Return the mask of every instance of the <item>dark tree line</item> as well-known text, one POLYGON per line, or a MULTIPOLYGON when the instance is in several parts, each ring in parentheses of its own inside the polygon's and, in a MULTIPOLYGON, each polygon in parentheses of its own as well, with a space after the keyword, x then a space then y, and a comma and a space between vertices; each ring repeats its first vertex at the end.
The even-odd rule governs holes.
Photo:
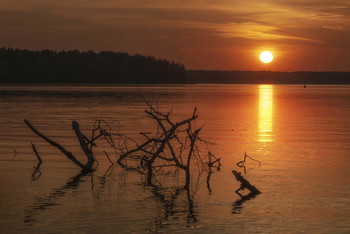
POLYGON ((97 53, 92 51, 85 51, 81 52, 77 50, 65 51, 54 51, 50 50, 34 51, 8 48, 2 47, 0 50, 0 84, 39 84, 72 83, 94 83, 129 84, 173 84, 196 83, 241 84, 259 84, 263 83, 278 84, 350 84, 350 72, 315 72, 307 71, 285 72, 257 71, 233 71, 211 70, 185 70, 184 65, 148 56, 136 55, 120 52, 102 51, 97 53))
POLYGON ((54 51, 50 50, 34 51, 8 48, 2 47, 0 50, 0 83, 7 84, 30 84, 77 83, 131 83, 135 84, 160 83, 166 84, 186 82, 186 70, 182 64, 167 61, 167 60, 139 55, 131 55, 127 53, 106 51, 102 51, 98 53, 91 51, 87 51, 81 52, 77 50, 65 51, 54 51))
POLYGON ((315 72, 307 71, 285 72, 256 71, 235 71, 205 70, 192 70, 188 72, 188 79, 190 83, 207 83, 230 84, 259 84, 263 83, 274 84, 350 84, 350 72, 315 72))

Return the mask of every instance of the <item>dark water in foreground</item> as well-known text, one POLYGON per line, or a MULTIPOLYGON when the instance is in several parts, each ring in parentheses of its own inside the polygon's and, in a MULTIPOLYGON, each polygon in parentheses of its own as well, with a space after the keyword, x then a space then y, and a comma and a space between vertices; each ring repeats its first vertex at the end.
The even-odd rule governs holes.
POLYGON ((192 85, 169 87, 164 86, 150 87, 0 87, 0 233, 141 233, 145 232, 256 233, 350 233, 350 86, 310 86, 305 89, 301 86, 277 85, 192 85), (145 104, 138 94, 139 89, 149 99, 158 102, 162 110, 173 109, 174 117, 181 119, 190 116, 195 105, 199 111, 198 125, 206 123, 201 137, 218 144, 209 147, 215 155, 222 158, 223 167, 211 175, 210 190, 206 182, 206 174, 193 183, 190 191, 181 189, 182 181, 174 171, 161 174, 157 177, 164 188, 158 189, 144 186, 144 176, 134 171, 126 171, 119 167, 110 165, 102 152, 109 149, 102 147, 96 149, 96 156, 99 161, 99 167, 93 174, 79 175, 79 169, 54 148, 33 134, 22 121, 27 118, 39 129, 74 153, 82 157, 77 141, 71 128, 71 120, 78 120, 83 130, 91 129, 94 119, 118 120, 121 126, 120 132, 136 137, 139 131, 152 130, 153 125, 144 115, 145 104), (247 164, 245 177, 263 192, 251 200, 239 203, 240 197, 234 192, 239 186, 231 174, 231 170, 244 171, 235 164, 243 158, 244 152, 263 163, 259 168, 254 162, 247 164), (35 143, 44 161, 40 168, 41 176, 34 181, 31 177, 37 163, 30 142, 35 143))

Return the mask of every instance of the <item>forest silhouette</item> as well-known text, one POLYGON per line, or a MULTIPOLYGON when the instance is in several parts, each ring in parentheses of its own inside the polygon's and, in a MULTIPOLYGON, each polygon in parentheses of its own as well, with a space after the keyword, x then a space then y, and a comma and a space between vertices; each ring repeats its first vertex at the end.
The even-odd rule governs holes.
POLYGON ((172 62, 162 59, 158 59, 149 56, 135 55, 129 55, 128 53, 105 51, 97 53, 90 51, 81 52, 77 50, 63 51, 53 51, 49 50, 35 51, 7 48, 0 48, 0 69, 1 79, 0 83, 15 84, 44 84, 67 83, 117 83, 121 84, 126 83, 140 84, 155 83, 169 84, 186 82, 186 70, 182 64, 172 62))
POLYGON ((325 72, 303 71, 288 72, 268 71, 234 71, 212 70, 186 70, 184 65, 163 59, 158 59, 151 56, 133 55, 123 52, 102 51, 100 52, 71 50, 67 51, 56 51, 48 50, 34 51, 1 47, 0 50, 0 84, 195 84, 199 83, 218 84, 328 84, 350 84, 350 72, 345 72, 331 71, 325 72))

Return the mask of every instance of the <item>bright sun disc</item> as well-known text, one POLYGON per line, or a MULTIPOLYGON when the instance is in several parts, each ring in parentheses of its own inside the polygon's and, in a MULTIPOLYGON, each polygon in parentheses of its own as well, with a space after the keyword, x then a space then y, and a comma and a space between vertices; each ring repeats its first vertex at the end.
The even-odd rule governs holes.
POLYGON ((260 58, 261 62, 266 63, 270 63, 273 59, 273 55, 272 53, 268 51, 265 51, 260 54, 260 58))

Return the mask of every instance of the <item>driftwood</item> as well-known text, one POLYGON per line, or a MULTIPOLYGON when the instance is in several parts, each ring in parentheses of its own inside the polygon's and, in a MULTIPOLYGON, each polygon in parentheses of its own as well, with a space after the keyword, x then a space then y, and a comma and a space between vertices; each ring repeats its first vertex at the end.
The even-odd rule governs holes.
POLYGON ((242 174, 234 170, 232 170, 233 175, 235 176, 236 180, 240 182, 241 184, 240 188, 239 188, 235 191, 240 197, 241 198, 237 200, 233 203, 232 210, 232 214, 235 214, 240 213, 243 203, 253 198, 262 192, 260 192, 260 191, 241 175, 242 174), (248 189, 250 192, 248 194, 244 195, 240 193, 240 190, 245 190, 243 189, 248 189))
POLYGON ((73 128, 78 138, 82 148, 87 157, 88 161, 85 165, 78 160, 72 153, 68 151, 61 145, 52 140, 37 130, 28 120, 24 119, 24 121, 29 128, 37 135, 53 146, 59 149, 63 154, 84 171, 92 171, 92 165, 95 160, 94 159, 92 155, 92 152, 87 148, 84 137, 83 136, 80 131, 79 126, 74 120, 73 122, 73 128))
POLYGON ((234 192, 238 193, 241 190, 247 189, 252 193, 256 195, 261 193, 255 186, 251 185, 249 181, 244 178, 240 173, 234 170, 232 170, 233 175, 235 176, 236 180, 240 182, 241 184, 240 188, 239 188, 234 192))

